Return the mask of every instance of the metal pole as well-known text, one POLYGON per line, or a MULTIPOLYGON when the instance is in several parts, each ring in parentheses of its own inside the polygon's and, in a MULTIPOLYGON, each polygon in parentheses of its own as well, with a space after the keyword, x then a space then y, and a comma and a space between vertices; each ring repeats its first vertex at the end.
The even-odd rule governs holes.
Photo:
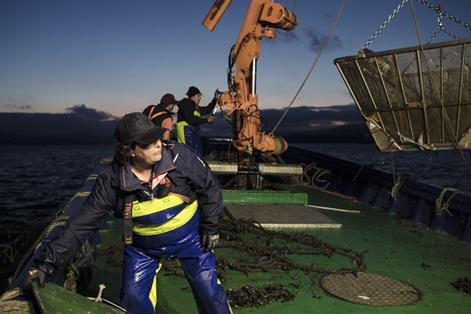
MULTIPOLYGON (((459 91, 458 102, 460 105, 462 101, 463 89, 464 72, 465 62, 466 50, 466 46, 464 43, 462 46, 461 67, 460 74, 459 87, 459 91)), ((457 114, 456 119, 456 133, 455 138, 456 136, 457 141, 459 141, 460 129, 461 109, 461 106, 458 106, 457 114)))
POLYGON ((251 94, 256 94, 256 76, 257 58, 253 58, 251 65, 251 94))
MULTIPOLYGON (((424 122, 424 129, 426 140, 427 144, 431 144, 430 139, 430 131, 429 127, 428 118, 427 106, 425 96, 424 81, 422 65, 420 54, 421 50, 417 50, 416 52, 416 56, 418 75, 419 82, 420 88, 421 99, 420 101, 422 105, 422 110, 424 122)), ((422 50, 422 53, 425 64, 427 62, 425 54, 424 54, 422 50)), ((429 72, 429 76, 433 73, 429 72)), ((429 71, 431 71, 430 68, 429 71)))
POLYGON ((398 62, 397 58, 397 54, 394 54, 394 61, 396 68, 397 73, 399 82, 399 85, 401 89, 401 93, 404 101, 404 109, 406 113, 412 140, 415 140, 415 138, 410 115, 409 109, 407 107, 408 104, 404 86, 401 75, 401 73, 398 62))
POLYGON ((374 109, 374 116, 377 116, 383 130, 384 131, 388 134, 389 133, 383 122, 381 114, 378 112, 378 108, 375 101, 372 93, 364 75, 360 65, 357 58, 357 60, 355 60, 355 63, 358 71, 362 80, 364 86, 367 92, 372 105, 374 109))
MULTIPOLYGON (((400 129, 395 115, 391 101, 389 97, 387 88, 382 74, 379 65, 377 58, 378 57, 374 57, 375 62, 378 73, 386 98, 394 123, 396 130, 396 134, 399 134, 401 130, 400 129)), ((399 141, 403 144, 404 144, 402 139, 399 135, 399 141)), ((378 110, 378 114, 380 112, 379 108, 378 110)))

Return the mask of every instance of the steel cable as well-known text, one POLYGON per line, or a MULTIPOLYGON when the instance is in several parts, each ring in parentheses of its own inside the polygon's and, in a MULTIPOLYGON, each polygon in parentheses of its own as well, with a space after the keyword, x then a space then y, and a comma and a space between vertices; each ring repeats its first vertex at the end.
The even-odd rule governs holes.
POLYGON ((288 106, 278 121, 275 125, 270 133, 271 135, 274 133, 286 116, 289 110, 297 98, 307 81, 313 71, 319 60, 322 53, 330 39, 337 25, 343 10, 345 4, 345 0, 342 0, 340 5, 335 19, 327 36, 325 41, 323 41, 321 45, 318 53, 316 58, 312 64, 304 79, 301 84, 288 106))

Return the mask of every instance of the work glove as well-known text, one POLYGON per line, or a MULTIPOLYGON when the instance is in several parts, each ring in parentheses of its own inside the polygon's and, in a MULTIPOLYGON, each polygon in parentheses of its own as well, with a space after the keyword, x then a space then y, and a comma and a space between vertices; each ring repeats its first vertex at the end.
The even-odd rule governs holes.
POLYGON ((204 249, 208 251, 212 250, 217 244, 219 241, 219 234, 212 234, 212 235, 205 233, 203 233, 201 237, 201 243, 204 249))
POLYGON ((214 116, 208 116, 206 119, 208 124, 212 124, 214 122, 215 118, 214 116))
POLYGON ((46 274, 46 273, 39 269, 35 268, 31 268, 28 272, 25 282, 25 288, 29 289, 30 288, 31 288, 33 282, 36 281, 38 282, 39 286, 43 287, 45 282, 46 274))

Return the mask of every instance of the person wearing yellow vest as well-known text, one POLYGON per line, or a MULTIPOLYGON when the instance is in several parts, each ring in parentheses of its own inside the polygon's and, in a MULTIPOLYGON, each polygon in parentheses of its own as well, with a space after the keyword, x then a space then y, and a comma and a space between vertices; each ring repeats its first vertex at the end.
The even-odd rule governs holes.
POLYGON ((158 105, 150 105, 145 108, 142 112, 156 125, 170 130, 164 134, 163 139, 165 140, 169 140, 171 136, 169 135, 172 133, 174 125, 173 109, 177 102, 173 94, 168 93, 163 95, 158 105))
POLYGON ((201 142, 200 125, 207 123, 210 124, 214 122, 214 116, 210 115, 217 103, 219 96, 217 89, 212 100, 206 107, 200 107, 199 105, 201 101, 202 95, 199 89, 193 86, 190 86, 186 94, 189 97, 183 99, 178 102, 178 108, 176 130, 177 128, 177 141, 180 143, 186 144, 193 148, 199 157, 204 158, 204 152, 201 142), (207 118, 203 116, 209 115, 207 118))
POLYGON ((223 208, 222 192, 217 180, 206 163, 185 145, 169 142, 164 143, 160 140, 166 129, 155 126, 144 114, 135 112, 125 115, 117 124, 115 134, 118 144, 113 162, 99 175, 89 196, 77 214, 70 218, 62 236, 42 245, 42 251, 34 261, 24 284, 29 286, 33 280, 38 280, 41 284, 78 251, 82 244, 96 232, 113 209, 117 217, 124 217, 124 233, 123 276, 121 292, 121 304, 130 313, 154 313, 157 302, 157 275, 163 259, 178 259, 193 292, 199 312, 207 314, 227 314, 231 312, 224 289, 216 277, 216 258, 212 250, 219 240, 218 230, 223 208))

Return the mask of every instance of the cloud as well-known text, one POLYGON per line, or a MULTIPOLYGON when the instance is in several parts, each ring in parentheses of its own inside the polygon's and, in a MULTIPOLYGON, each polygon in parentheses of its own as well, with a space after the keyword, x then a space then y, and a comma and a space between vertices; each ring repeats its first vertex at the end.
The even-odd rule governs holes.
POLYGON ((2 106, 6 108, 7 109, 11 110, 30 111, 32 108, 32 106, 28 104, 19 105, 13 104, 7 104, 2 106))
POLYGON ((309 49, 314 52, 319 52, 322 46, 326 52, 329 50, 331 51, 336 49, 342 47, 342 43, 338 36, 334 35, 329 37, 328 35, 320 33, 320 32, 312 28, 304 28, 304 32, 309 42, 309 49))
POLYGON ((0 105, 3 108, 10 112, 21 111, 30 111, 34 108, 31 104, 33 100, 33 96, 31 94, 27 93, 23 93, 17 97, 8 97, 7 99, 7 103, 5 104, 0 105))
POLYGON ((275 41, 279 42, 288 43, 295 43, 299 41, 300 40, 298 35, 294 32, 290 31, 291 32, 280 30, 278 32, 277 30, 277 35, 275 41))
POLYGON ((276 36, 273 40, 265 41, 267 42, 265 43, 271 47, 279 46, 284 44, 295 45, 299 42, 300 42, 300 38, 296 33, 292 31, 276 30, 276 36))
POLYGON ((81 116, 89 119, 101 121, 112 120, 116 119, 116 117, 109 113, 91 108, 86 107, 86 105, 82 104, 80 105, 75 105, 66 109, 70 114, 73 114, 81 116))

